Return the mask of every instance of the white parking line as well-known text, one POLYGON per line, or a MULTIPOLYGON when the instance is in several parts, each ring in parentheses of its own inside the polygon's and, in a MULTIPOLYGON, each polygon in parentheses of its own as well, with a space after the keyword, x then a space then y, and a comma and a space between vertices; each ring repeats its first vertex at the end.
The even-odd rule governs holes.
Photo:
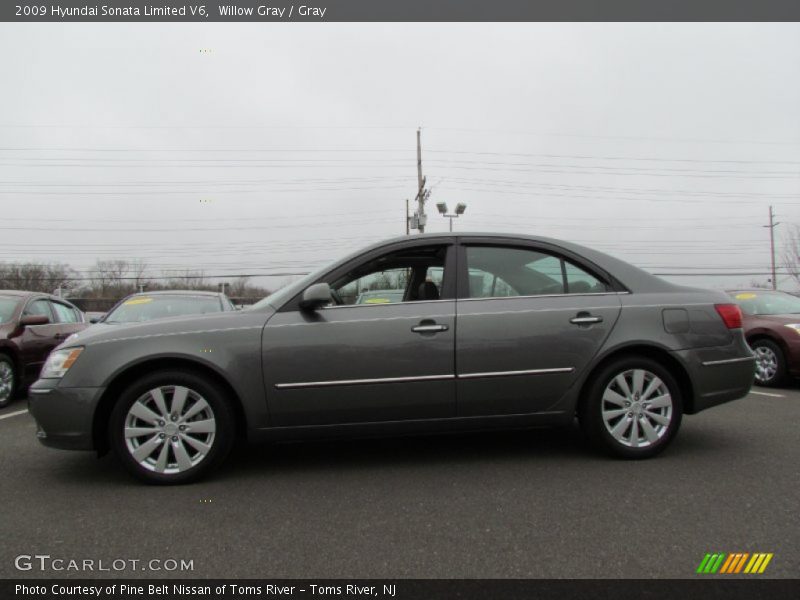
POLYGON ((781 398, 785 398, 786 396, 779 394, 770 393, 754 391, 751 391, 750 394, 760 395, 764 396, 781 398))
POLYGON ((26 409, 22 409, 24 410, 21 410, 3 415, 0 415, 0 420, 1 420, 27 413, 29 411, 26 409))

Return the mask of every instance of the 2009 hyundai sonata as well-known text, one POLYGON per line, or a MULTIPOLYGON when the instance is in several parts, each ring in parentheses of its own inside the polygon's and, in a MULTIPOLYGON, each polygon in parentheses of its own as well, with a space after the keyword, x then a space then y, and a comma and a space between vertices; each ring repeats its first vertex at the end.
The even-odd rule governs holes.
POLYGON ((615 258, 575 244, 545 238, 491 234, 429 234, 390 240, 348 257, 264 299, 248 310, 135 324, 80 333, 53 352, 31 392, 30 409, 37 422, 40 441, 51 447, 116 452, 130 472, 151 483, 178 483, 197 479, 223 460, 236 438, 283 440, 313 436, 393 434, 569 424, 576 416, 591 441, 611 454, 628 458, 651 457, 665 448, 678 432, 682 417, 746 395, 754 379, 754 358, 743 337, 740 309, 725 294, 673 285, 615 258), (368 290, 381 290, 387 302, 357 303, 368 290))

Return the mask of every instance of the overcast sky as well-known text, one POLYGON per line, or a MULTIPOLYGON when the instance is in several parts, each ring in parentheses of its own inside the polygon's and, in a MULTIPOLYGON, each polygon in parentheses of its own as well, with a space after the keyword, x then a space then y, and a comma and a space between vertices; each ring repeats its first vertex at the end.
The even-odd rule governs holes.
MULTIPOLYGON (((467 213, 454 224, 457 230, 513 231, 568 239, 599 248, 657 273, 730 270, 767 272, 769 261, 768 205, 776 206, 780 252, 789 227, 800 222, 800 24, 7 24, 0 26, 0 260, 63 261, 85 272, 99 258, 145 259, 152 274, 174 267, 202 268, 207 274, 304 272, 373 241, 404 233, 405 200, 416 194, 415 130, 422 127, 424 173, 432 190, 427 231, 447 230, 447 221, 436 213, 435 202, 467 203, 467 213)), ((670 278, 711 288, 765 282, 767 275, 670 278)), ((287 278, 277 277, 258 281, 274 288, 287 278)))

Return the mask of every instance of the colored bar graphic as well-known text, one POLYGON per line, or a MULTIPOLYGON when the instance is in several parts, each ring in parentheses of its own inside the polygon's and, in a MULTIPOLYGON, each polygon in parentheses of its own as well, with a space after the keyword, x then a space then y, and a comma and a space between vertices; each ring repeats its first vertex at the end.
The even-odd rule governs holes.
POLYGON ((719 571, 722 573, 727 573, 729 569, 734 562, 737 555, 735 554, 730 554, 727 559, 722 566, 721 570, 719 571))
POLYGON ((734 572, 733 570, 730 572, 740 573, 742 569, 744 566, 745 562, 749 556, 749 553, 745 553, 741 555, 741 558, 736 566, 736 568, 734 572))
POLYGON ((704 574, 738 574, 742 573, 747 574, 759 574, 763 573, 774 555, 771 553, 743 553, 707 553, 697 568, 696 572, 704 574))
POLYGON ((768 553, 767 555, 766 553, 764 560, 761 565, 758 571, 759 574, 764 572, 767 566, 771 560, 773 556, 773 553, 768 553))

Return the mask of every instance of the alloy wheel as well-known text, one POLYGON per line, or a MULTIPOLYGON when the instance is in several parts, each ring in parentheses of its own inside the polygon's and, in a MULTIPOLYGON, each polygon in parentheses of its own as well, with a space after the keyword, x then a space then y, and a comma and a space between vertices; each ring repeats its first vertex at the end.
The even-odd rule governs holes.
POLYGON ((12 366, 7 361, 0 361, 0 403, 5 403, 11 400, 14 387, 14 374, 12 366))
POLYGON ((653 373, 644 369, 631 369, 619 373, 607 384, 602 397, 601 415, 606 428, 615 441, 625 446, 633 448, 645 448, 658 442, 668 431, 673 415, 673 402, 669 389, 663 380, 653 373))
POLYGON ((196 466, 206 458, 211 450, 216 436, 217 424, 211 405, 197 392, 185 386, 161 386, 150 390, 133 402, 126 415, 124 425, 125 446, 132 457, 140 466, 150 471, 170 475, 184 472, 196 466))
POLYGON ((756 369, 755 378, 760 383, 765 383, 770 381, 776 376, 778 369, 778 359, 775 353, 771 348, 764 346, 757 346, 754 351, 756 358, 756 369))

